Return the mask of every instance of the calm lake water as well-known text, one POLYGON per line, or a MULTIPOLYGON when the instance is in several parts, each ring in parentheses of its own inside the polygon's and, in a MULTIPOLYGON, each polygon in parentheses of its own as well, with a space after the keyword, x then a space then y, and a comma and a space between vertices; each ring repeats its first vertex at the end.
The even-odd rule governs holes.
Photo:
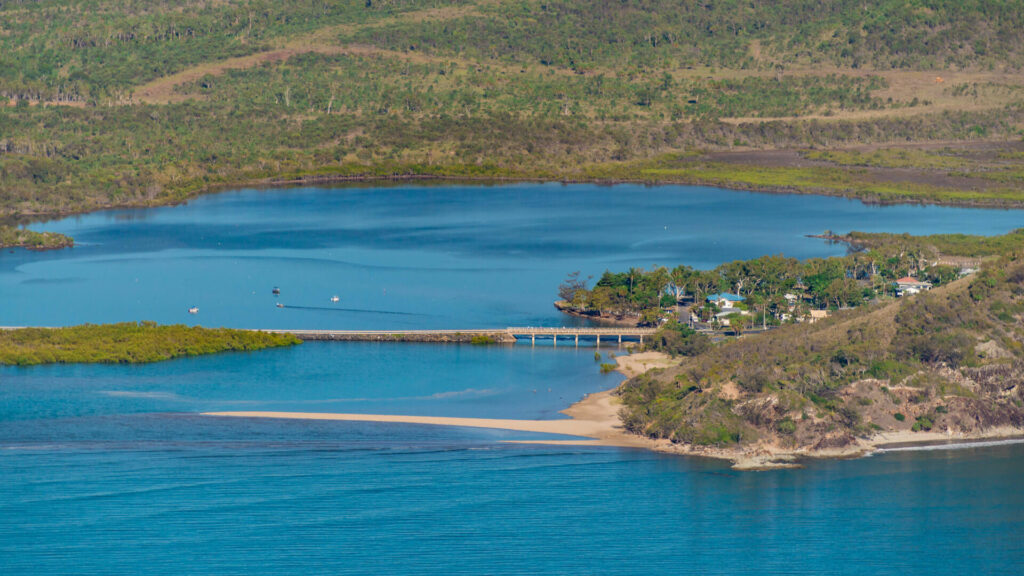
POLYGON ((559 283, 573 270, 597 277, 605 270, 680 264, 709 268, 726 261, 777 253, 803 258, 843 254, 846 248, 805 237, 825 230, 1000 234, 1024 224, 1022 212, 909 206, 873 207, 851 200, 810 196, 754 194, 706 188, 523 184, 488 187, 476 186, 249 190, 206 196, 183 206, 141 210, 102 212, 45 224, 39 228, 71 234, 79 244, 73 250, 39 253, 17 251, 0 256, 0 323, 10 325, 52 325, 144 319, 231 327, 374 329, 505 327, 509 325, 559 325, 569 321, 552 307, 559 283), (270 291, 277 285, 283 293, 275 300, 270 291), (198 316, 186 313, 190 306, 199 306, 198 316))
MULTIPOLYGON (((598 374, 593 349, 308 343, 293 349, 187 359, 145 366, 58 366, 0 369, 0 574, 81 573, 237 573, 675 574, 790 573, 1021 574, 1024 570, 1024 447, 1017 445, 883 454, 857 461, 815 462, 800 470, 739 474, 718 461, 669 457, 633 450, 551 447, 504 443, 541 436, 511 432, 383 424, 236 420, 197 416, 203 410, 266 409, 554 419, 582 395, 614 386, 622 377, 598 374)), ((573 269, 589 274, 651 264, 706 266, 772 252, 808 258, 842 253, 843 248, 803 237, 826 229, 997 234, 1024 225, 1022 212, 919 207, 872 207, 836 198, 762 195, 700 188, 527 185, 251 190, 223 193, 177 207, 97 213, 38 226, 71 234, 81 244, 68 252, 0 254, 0 325, 55 325, 140 319, 246 327, 353 328, 446 328, 568 324, 551 306, 556 286, 573 269)))

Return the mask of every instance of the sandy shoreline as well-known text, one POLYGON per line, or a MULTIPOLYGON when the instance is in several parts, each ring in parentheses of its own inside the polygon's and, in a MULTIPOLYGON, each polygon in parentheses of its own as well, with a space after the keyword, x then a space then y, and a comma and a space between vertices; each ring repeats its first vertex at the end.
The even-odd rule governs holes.
MULTIPOLYGON (((656 440, 625 432, 619 417, 620 403, 613 389, 588 395, 562 412, 571 418, 560 420, 527 420, 364 414, 253 411, 207 412, 202 415, 222 417, 267 418, 418 424, 498 429, 577 437, 569 439, 511 441, 516 443, 533 444, 599 446, 647 449, 664 453, 707 457, 732 461, 734 469, 759 470, 799 466, 799 460, 807 458, 854 458, 885 450, 919 448, 954 442, 960 447, 985 441, 1019 439, 1024 443, 1024 430, 1010 427, 990 429, 978 434, 950 434, 943 432, 923 432, 897 431, 881 433, 841 449, 813 451, 805 450, 790 450, 761 446, 739 449, 727 449, 676 444, 666 440, 656 440)), ((668 356, 655 351, 615 357, 618 371, 630 379, 650 369, 669 367, 677 363, 668 356)))
MULTIPOLYGON (((205 416, 252 418, 271 418, 363 422, 399 423, 469 427, 552 434, 579 437, 578 439, 526 441, 517 442, 569 445, 589 445, 656 449, 658 442, 628 433, 623 429, 618 415, 619 405, 613 389, 588 395, 562 412, 571 418, 560 420, 528 420, 364 414, 253 411, 205 412, 205 416)), ((617 357, 618 371, 631 378, 651 368, 668 366, 673 363, 668 356, 653 351, 617 357)))

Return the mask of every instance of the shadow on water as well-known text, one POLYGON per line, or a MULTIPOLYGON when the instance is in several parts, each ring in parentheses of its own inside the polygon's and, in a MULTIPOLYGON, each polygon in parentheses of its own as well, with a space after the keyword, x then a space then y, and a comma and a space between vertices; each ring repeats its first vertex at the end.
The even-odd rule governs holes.
POLYGON ((372 314, 392 315, 426 317, 431 316, 427 314, 407 312, 365 309, 338 308, 332 307, 310 306, 282 305, 279 308, 290 309, 337 312, 372 314))

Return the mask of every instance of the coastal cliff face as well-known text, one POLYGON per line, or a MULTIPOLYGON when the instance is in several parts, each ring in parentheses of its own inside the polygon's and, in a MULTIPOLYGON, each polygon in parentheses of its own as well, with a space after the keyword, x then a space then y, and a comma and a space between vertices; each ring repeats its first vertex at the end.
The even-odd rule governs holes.
POLYGON ((745 452, 805 454, 855 452, 887 438, 911 439, 913 435, 940 432, 952 438, 984 435, 993 430, 1024 429, 1024 265, 1019 255, 989 261, 978 274, 924 294, 838 314, 824 322, 792 326, 718 346, 700 355, 685 359, 677 368, 649 372, 626 382, 619 391, 624 405, 621 415, 626 428, 634 433, 688 447, 714 447, 745 452))

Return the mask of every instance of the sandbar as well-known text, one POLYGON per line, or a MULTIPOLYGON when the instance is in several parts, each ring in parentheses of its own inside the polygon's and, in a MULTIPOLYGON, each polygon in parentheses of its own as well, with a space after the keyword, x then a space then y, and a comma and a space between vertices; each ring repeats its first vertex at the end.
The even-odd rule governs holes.
MULTIPOLYGON (((367 414, 253 411, 207 412, 206 416, 253 418, 268 418, 433 425, 497 429, 568 436, 564 439, 522 440, 508 441, 513 443, 632 448, 645 449, 664 453, 730 460, 736 470, 759 470, 800 466, 799 461, 804 458, 850 458, 862 456, 894 446, 918 445, 946 441, 976 441, 1024 437, 1024 430, 1012 427, 996 428, 973 434, 955 434, 936 431, 930 432, 888 431, 841 448, 820 450, 790 449, 771 444, 761 444, 745 448, 731 447, 697 446, 644 437, 625 431, 619 416, 621 402, 613 389, 588 395, 562 412, 569 419, 551 420, 530 420, 367 414)), ((679 361, 655 351, 615 357, 618 371, 631 378, 651 369, 671 367, 679 361)))
MULTIPOLYGON (((249 418, 266 418, 435 425, 495 429, 572 436, 578 439, 566 439, 514 441, 520 443, 655 448, 658 442, 629 433, 623 429, 619 415, 620 403, 613 389, 588 395, 562 412, 571 418, 555 420, 528 420, 372 414, 261 411, 231 411, 202 413, 207 416, 249 418)), ((674 361, 667 355, 655 352, 644 352, 615 358, 619 371, 628 377, 633 377, 649 369, 671 365, 674 361)))

